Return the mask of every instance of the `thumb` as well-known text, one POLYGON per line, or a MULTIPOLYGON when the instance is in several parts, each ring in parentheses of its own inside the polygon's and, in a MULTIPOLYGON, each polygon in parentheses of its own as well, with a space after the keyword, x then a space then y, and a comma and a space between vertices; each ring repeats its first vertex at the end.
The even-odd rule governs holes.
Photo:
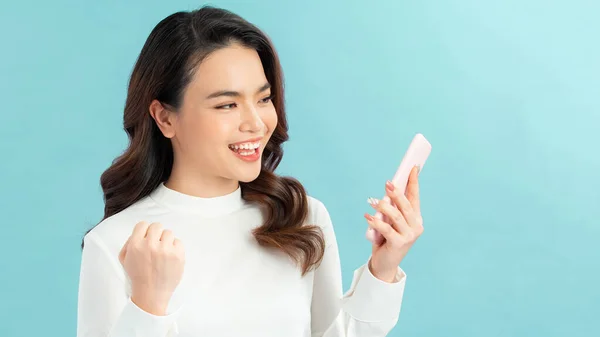
POLYGON ((119 260, 122 265, 124 264, 124 260, 127 252, 127 249, 130 239, 129 237, 123 246, 119 254, 119 260))

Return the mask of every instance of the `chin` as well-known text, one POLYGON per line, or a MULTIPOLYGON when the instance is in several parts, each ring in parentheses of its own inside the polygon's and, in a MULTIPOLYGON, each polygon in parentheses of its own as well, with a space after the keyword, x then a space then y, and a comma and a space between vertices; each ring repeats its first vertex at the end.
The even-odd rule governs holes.
POLYGON ((234 179, 240 182, 246 183, 251 182, 258 178, 261 172, 262 168, 262 153, 259 152, 253 156, 243 157, 235 155, 238 158, 234 158, 227 166, 229 167, 229 176, 234 179))
POLYGON ((260 176, 261 169, 260 165, 256 168, 250 168, 242 169, 235 174, 237 180, 241 182, 246 183, 251 182, 258 178, 259 174, 260 176))

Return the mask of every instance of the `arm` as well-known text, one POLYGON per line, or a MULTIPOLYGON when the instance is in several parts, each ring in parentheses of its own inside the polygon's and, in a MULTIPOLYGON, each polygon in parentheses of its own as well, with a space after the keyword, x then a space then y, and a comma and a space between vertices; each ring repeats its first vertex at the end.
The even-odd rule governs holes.
POLYGON ((77 337, 166 337, 175 336, 176 328, 175 320, 177 312, 163 316, 156 316, 143 311, 131 301, 125 274, 119 266, 117 258, 112 258, 104 243, 91 231, 85 238, 81 264, 78 301, 77 337))
POLYGON ((315 270, 311 311, 312 317, 312 337, 381 337, 386 336, 396 324, 399 316, 406 277, 403 271, 399 267, 394 282, 388 283, 377 279, 370 271, 367 263, 356 270, 350 289, 343 295, 342 282, 339 254, 335 234, 329 214, 322 203, 317 201, 316 220, 323 230, 325 235, 326 245, 325 254, 321 265, 315 270))

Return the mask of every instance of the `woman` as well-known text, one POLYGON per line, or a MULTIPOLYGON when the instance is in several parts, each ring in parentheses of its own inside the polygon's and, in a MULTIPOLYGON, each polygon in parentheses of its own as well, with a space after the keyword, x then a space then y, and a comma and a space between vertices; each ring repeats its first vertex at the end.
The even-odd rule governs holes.
POLYGON ((307 195, 301 184, 292 178, 277 176, 274 171, 282 158, 282 143, 288 139, 281 68, 276 52, 267 37, 255 27, 238 16, 221 9, 205 7, 196 11, 175 13, 161 21, 151 33, 139 56, 130 80, 124 115, 124 127, 130 139, 129 147, 102 175, 101 182, 105 199, 105 218, 84 236, 78 307, 78 336, 96 337, 237 336, 255 337, 346 336, 385 336, 397 323, 406 277, 398 265, 422 230, 416 170, 411 173, 407 196, 396 194, 389 183, 386 192, 398 208, 384 202, 373 206, 393 221, 387 223, 366 215, 368 223, 387 239, 382 245, 374 245, 370 261, 356 271, 351 289, 343 296, 340 265, 335 235, 328 212, 321 202, 307 195))

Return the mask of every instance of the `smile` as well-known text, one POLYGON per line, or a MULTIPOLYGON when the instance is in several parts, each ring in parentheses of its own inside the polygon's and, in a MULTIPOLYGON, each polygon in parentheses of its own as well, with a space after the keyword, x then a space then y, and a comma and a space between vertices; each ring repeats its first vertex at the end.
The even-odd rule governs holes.
POLYGON ((257 161, 260 157, 260 142, 248 142, 246 143, 242 143, 233 145, 229 145, 230 150, 240 159, 247 162, 252 162, 257 161))
POLYGON ((259 146, 260 148, 260 142, 248 142, 250 143, 245 143, 233 145, 229 145, 229 148, 234 151, 239 152, 252 152, 258 148, 259 146))

